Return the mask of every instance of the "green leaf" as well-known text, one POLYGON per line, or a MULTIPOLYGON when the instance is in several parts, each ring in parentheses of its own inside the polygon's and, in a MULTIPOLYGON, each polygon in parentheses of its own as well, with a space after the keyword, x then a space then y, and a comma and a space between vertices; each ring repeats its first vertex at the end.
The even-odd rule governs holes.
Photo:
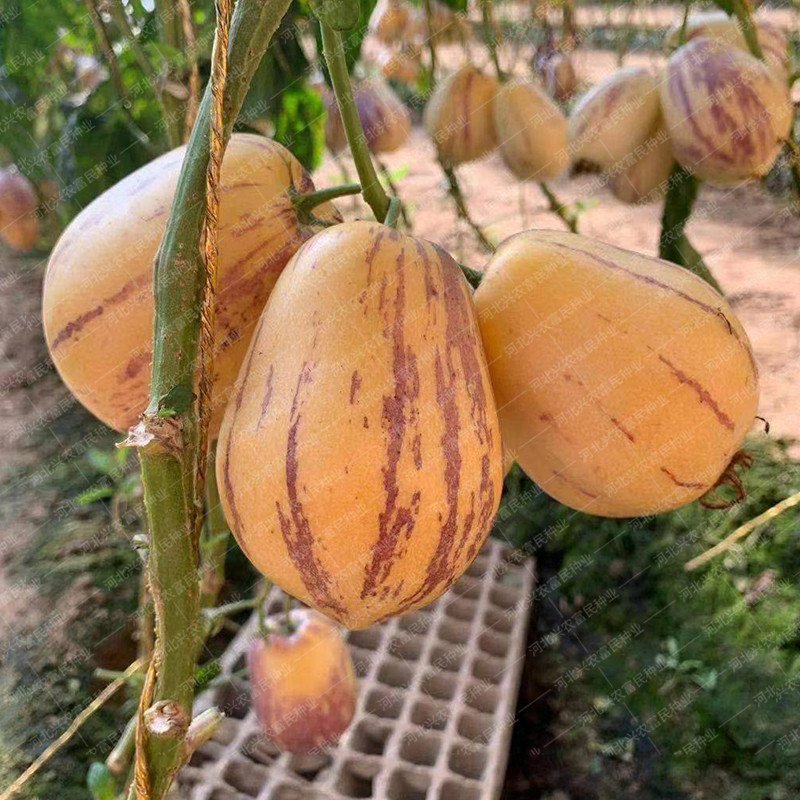
POLYGON ((87 785, 93 800, 115 800, 116 789, 114 779, 111 773, 108 769, 105 764, 98 762, 93 762, 90 767, 87 774, 87 785))
POLYGON ((74 502, 80 506, 87 506, 99 501, 111 498, 114 494, 114 488, 108 485, 89 488, 74 498, 74 502))

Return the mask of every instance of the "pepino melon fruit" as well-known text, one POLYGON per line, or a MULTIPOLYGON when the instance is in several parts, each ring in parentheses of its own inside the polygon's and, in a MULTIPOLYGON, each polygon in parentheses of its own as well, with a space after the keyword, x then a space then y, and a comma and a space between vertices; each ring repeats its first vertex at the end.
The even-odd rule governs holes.
POLYGON ((26 253, 35 247, 39 234, 39 221, 37 216, 38 200, 36 191, 32 183, 14 167, 0 169, 0 238, 10 247, 16 251, 26 253))
POLYGON ((709 491, 732 459, 754 421, 758 399, 757 371, 746 333, 725 300, 703 280, 683 268, 573 234, 550 231, 527 231, 505 240, 491 261, 474 297, 498 406, 504 445, 526 473, 549 495, 573 508, 600 516, 621 517, 654 514, 685 505, 709 491))
POLYGON ((248 661, 251 694, 258 721, 267 739, 283 750, 299 754, 310 753, 335 743, 350 724, 355 713, 357 684, 354 667, 348 648, 336 626, 323 615, 307 608, 290 611, 288 618, 284 615, 268 618, 268 636, 253 638, 248 651, 248 661))
MULTIPOLYGON (((749 47, 737 20, 720 10, 692 12, 689 16, 686 29, 686 42, 699 37, 704 37, 712 39, 750 54, 749 47)), ((787 38, 783 31, 769 20, 757 17, 754 20, 758 42, 762 49, 765 61, 776 74, 786 80, 788 73, 789 55, 787 38)), ((677 23, 668 31, 665 41, 668 47, 678 47, 680 40, 681 23, 677 23)))
POLYGON ((376 223, 352 222, 330 228, 311 239, 289 263, 276 284, 242 369, 222 426, 218 450, 217 472, 225 515, 244 552, 261 572, 290 594, 354 629, 427 604, 443 593, 470 564, 488 533, 501 496, 502 458, 496 410, 468 284, 454 260, 439 247, 376 223))
POLYGON ((560 109, 545 93, 531 83, 513 81, 504 84, 497 92, 494 103, 494 121, 499 143, 499 150, 505 164, 518 179, 544 181, 558 178, 566 170, 569 160, 567 141, 567 121, 560 109))
POLYGON ((629 161, 620 172, 612 177, 611 188, 614 195, 623 202, 634 204, 651 202, 661 198, 665 195, 675 162, 671 142, 662 121, 660 119, 655 129, 645 142, 631 153, 629 161))
POLYGON ((494 121, 494 102, 499 86, 495 79, 485 75, 471 65, 465 65, 440 82, 425 108, 424 121, 426 130, 436 146, 439 157, 446 166, 452 167, 462 163, 478 159, 495 149, 498 143, 494 121))
MULTIPOLYGON (((411 129, 410 115, 406 107, 389 86, 376 81, 365 81, 354 88, 354 99, 368 147, 375 154, 394 152, 408 140, 411 129)), ((326 146, 333 153, 338 153, 348 147, 347 137, 335 97, 331 91, 327 91, 324 96, 327 114, 325 125, 326 146)))
POLYGON ((630 67, 619 70, 593 87, 577 101, 568 120, 568 133, 573 162, 586 161, 604 170, 610 169, 623 160, 648 137, 657 121, 660 110, 660 104, 657 79, 646 68, 630 67))
MULTIPOLYGON (((84 406, 107 425, 123 432, 136 423, 148 402, 152 354, 153 316, 152 284, 154 258, 166 226, 185 149, 181 146, 134 172, 92 202, 68 226, 51 254, 44 282, 43 323, 51 357, 65 383, 84 406)), ((300 222, 289 193, 313 190, 312 180, 287 149, 264 137, 248 134, 233 134, 222 167, 215 368, 210 435, 218 431, 226 403, 257 320, 281 269, 305 240, 318 228, 300 222)), ((319 219, 340 219, 328 203, 314 210, 319 219)))
POLYGON ((676 158, 686 169, 702 180, 724 186, 763 176, 770 170, 791 128, 793 110, 786 82, 778 77, 762 62, 745 52, 705 37, 699 37, 680 48, 670 57, 661 91, 664 117, 676 158))

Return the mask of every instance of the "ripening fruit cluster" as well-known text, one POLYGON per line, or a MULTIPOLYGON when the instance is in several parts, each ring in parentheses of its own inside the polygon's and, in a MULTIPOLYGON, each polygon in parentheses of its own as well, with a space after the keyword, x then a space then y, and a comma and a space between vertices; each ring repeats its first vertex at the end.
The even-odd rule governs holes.
POLYGON ((437 45, 466 40, 469 35, 469 29, 463 18, 439 0, 431 0, 431 16, 429 25, 424 6, 412 5, 404 0, 379 0, 370 17, 368 31, 381 45, 377 56, 378 65, 384 78, 407 84, 415 83, 420 73, 420 53, 423 45, 430 41, 437 45))
POLYGON ((424 117, 425 127, 437 150, 438 157, 445 166, 450 167, 478 159, 497 149, 509 170, 520 180, 550 180, 562 175, 568 164, 567 121, 562 111, 548 95, 534 83, 514 80, 501 85, 495 78, 485 74, 469 63, 448 76, 437 86, 426 107, 424 117))
MULTIPOLYGON (((657 76, 643 68, 622 68, 591 89, 576 103, 569 120, 569 137, 572 162, 587 162, 608 175, 612 191, 625 202, 644 202, 664 194, 675 160, 701 180, 724 186, 765 175, 772 166, 790 129, 793 111, 787 82, 788 52, 785 36, 769 23, 758 22, 758 37, 765 54, 765 62, 751 56, 737 22, 724 14, 715 12, 690 15, 686 31, 687 42, 672 54, 663 73, 657 76)), ((669 43, 678 44, 679 32, 675 29, 667 36, 669 43)))
MULTIPOLYGON (((736 452, 754 418, 758 393, 756 371, 746 335, 722 296, 685 269, 573 235, 543 231, 518 234, 500 245, 474 295, 453 258, 439 246, 377 223, 343 222, 332 204, 317 208, 314 225, 302 223, 290 195, 313 188, 310 179, 287 150, 263 137, 236 133, 223 163, 212 436, 219 435, 217 469, 225 514, 243 550, 260 570, 289 593, 347 626, 358 628, 432 602, 466 569, 488 534, 501 497, 505 451, 549 494, 574 508, 608 517, 650 514, 687 504, 712 488, 736 452)), ((52 254, 45 279, 43 317, 50 354, 66 383, 85 406, 120 431, 135 423, 148 401, 151 353, 153 257, 166 223, 184 150, 179 148, 136 172, 89 205, 68 227, 52 254)))

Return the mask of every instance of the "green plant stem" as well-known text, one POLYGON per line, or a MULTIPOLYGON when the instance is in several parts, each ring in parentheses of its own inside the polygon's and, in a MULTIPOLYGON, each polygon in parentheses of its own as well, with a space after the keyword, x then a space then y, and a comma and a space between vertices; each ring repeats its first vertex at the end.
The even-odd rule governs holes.
POLYGON ((333 30, 328 24, 320 20, 324 54, 339 109, 362 189, 364 200, 369 205, 378 221, 383 223, 389 208, 389 198, 382 186, 372 161, 354 99, 347 66, 343 38, 341 32, 333 30))
POLYGON ((688 268, 722 294, 722 289, 700 255, 691 244, 686 236, 685 229, 698 194, 699 188, 699 181, 682 167, 676 164, 670 177, 668 190, 665 198, 659 246, 659 257, 688 268))
POLYGON ((397 186, 394 182, 389 169, 380 159, 376 157, 376 161, 382 177, 388 187, 391 194, 398 201, 400 218, 408 231, 412 230, 411 220, 406 207, 402 200, 397 186))
POLYGON ((433 16, 432 0, 424 0, 424 8, 426 17, 427 29, 428 34, 427 39, 428 49, 431 63, 430 68, 431 75, 430 78, 430 92, 435 88, 436 78, 437 57, 431 21, 433 16))
POLYGON ((325 202, 341 197, 351 195, 355 195, 361 192, 361 185, 357 183, 348 183, 327 188, 303 194, 298 193, 291 198, 292 203, 297 210, 304 222, 311 222, 312 212, 316 207, 325 202))
POLYGON ((569 210, 569 208, 562 203, 555 194, 545 182, 539 182, 539 186, 548 201, 550 210, 560 218, 572 233, 578 233, 578 223, 577 216, 569 210))
POLYGON ((464 196, 453 167, 447 165, 439 159, 439 162, 448 182, 449 191, 455 203, 458 216, 468 224, 475 234, 483 248, 490 253, 494 253, 495 247, 487 237, 482 229, 472 218, 467 207, 464 196))
POLYGON ((481 7, 483 27, 483 37, 493 63, 498 80, 502 83, 506 77, 500 65, 497 49, 496 27, 495 27, 493 11, 492 0, 481 0, 481 7))
POLYGON ((730 0, 733 16, 735 16, 749 49, 754 56, 760 60, 763 60, 764 56, 762 48, 758 39, 757 30, 753 20, 747 0, 730 0))
MULTIPOLYGON (((197 550, 195 523, 202 504, 195 494, 195 478, 199 459, 207 456, 197 452, 198 422, 194 413, 194 382, 198 364, 200 329, 200 309, 206 277, 201 244, 205 218, 206 176, 210 150, 211 87, 207 86, 184 159, 167 227, 156 261, 154 283, 155 309, 154 346, 150 404, 138 429, 128 440, 139 448, 150 541, 148 568, 156 616, 156 650, 157 677, 152 702, 173 702, 186 719, 190 719, 198 636, 200 632, 197 550)), ((230 28, 229 73, 224 99, 224 142, 228 139, 253 75, 288 5, 290 0, 238 0, 230 28)), ((166 795, 183 753, 182 735, 170 736, 147 736, 144 757, 152 791, 149 800, 160 800, 166 795)))

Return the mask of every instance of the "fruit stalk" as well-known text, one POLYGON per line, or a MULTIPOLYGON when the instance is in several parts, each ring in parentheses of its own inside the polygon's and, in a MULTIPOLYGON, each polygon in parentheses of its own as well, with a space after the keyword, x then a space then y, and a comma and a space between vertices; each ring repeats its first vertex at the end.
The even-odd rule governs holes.
POLYGON ((334 92, 361 185, 364 199, 379 222, 383 222, 389 209, 389 198, 381 184, 371 158, 353 95, 345 54, 343 38, 341 32, 333 29, 324 21, 320 20, 324 55, 328 68, 334 92))
MULTIPOLYGON (((189 142, 168 223, 156 263, 154 281, 155 311, 154 345, 150 403, 141 423, 128 439, 139 448, 150 536, 149 575, 156 613, 157 642, 153 660, 157 674, 149 703, 161 708, 167 703, 186 723, 191 712, 196 648, 199 632, 199 597, 195 527, 202 500, 196 497, 196 470, 205 453, 198 452, 198 423, 194 413, 194 386, 198 363, 200 331, 200 308, 206 277, 202 246, 206 207, 196 199, 205 196, 207 170, 210 157, 212 92, 207 86, 189 142)), ((223 100, 222 146, 226 144, 253 75, 289 4, 288 0, 239 0, 232 17, 229 47, 230 74, 223 100)), ((164 797, 182 757, 186 725, 175 725, 170 736, 146 736, 138 730, 137 776, 149 783, 151 800, 164 797)))
POLYGON ((676 164, 670 177, 664 205, 659 245, 659 257, 690 269, 722 294, 722 289, 700 255, 691 244, 686 236, 685 229, 699 190, 699 181, 682 167, 676 164))
POLYGON ((753 56, 760 60, 764 59, 763 51, 757 35, 757 31, 752 19, 749 6, 747 0, 730 0, 730 4, 726 3, 717 3, 721 8, 736 17, 738 23, 747 44, 753 56))

